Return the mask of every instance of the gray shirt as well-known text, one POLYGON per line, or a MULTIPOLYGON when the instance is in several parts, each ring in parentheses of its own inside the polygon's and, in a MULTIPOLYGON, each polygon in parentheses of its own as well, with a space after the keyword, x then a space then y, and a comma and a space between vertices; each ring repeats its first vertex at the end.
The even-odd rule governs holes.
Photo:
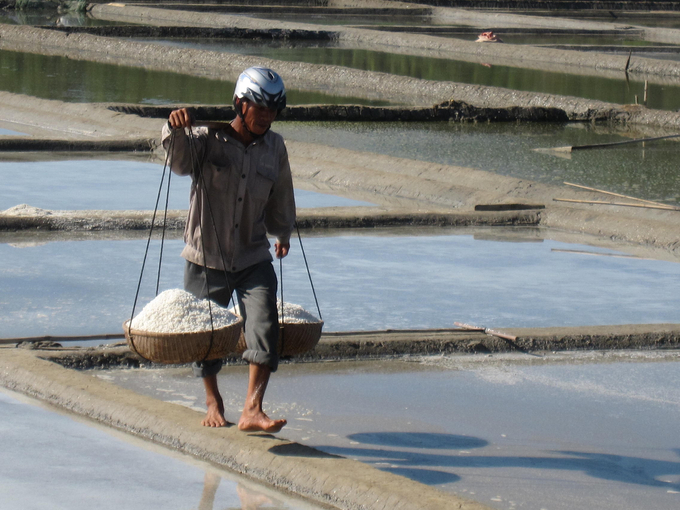
MULTIPOLYGON (((295 206, 293 186, 287 152, 282 136, 270 131, 246 147, 224 130, 193 128, 193 150, 188 130, 176 130, 169 162, 171 170, 178 175, 192 175, 189 212, 184 234, 185 247, 181 255, 189 261, 217 269, 237 271, 266 260, 272 260, 268 235, 275 236, 280 244, 288 243, 295 223, 295 206), (204 263, 202 252, 206 254, 204 263)), ((162 132, 162 143, 167 152, 170 147, 171 127, 166 123, 162 132)))

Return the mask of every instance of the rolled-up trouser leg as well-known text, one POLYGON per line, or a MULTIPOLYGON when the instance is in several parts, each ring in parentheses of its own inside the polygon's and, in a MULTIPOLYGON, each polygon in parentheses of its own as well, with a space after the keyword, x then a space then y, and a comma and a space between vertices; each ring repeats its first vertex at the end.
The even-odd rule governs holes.
POLYGON ((244 331, 247 348, 243 354, 243 358, 249 362, 268 366, 273 373, 277 370, 279 357, 278 352, 279 326, 276 305, 277 279, 271 262, 265 261, 239 272, 236 289, 241 313, 245 321, 244 331))
MULTIPOLYGON (((209 283, 210 291, 208 294, 208 286, 206 282, 206 275, 205 268, 191 262, 187 261, 185 266, 184 279, 184 288, 200 299, 206 299, 210 294, 210 298, 221 306, 228 307, 230 302, 233 287, 233 283, 225 272, 207 268, 207 280, 209 283)), ((222 359, 215 359, 195 362, 192 365, 193 374, 197 377, 206 377, 215 375, 220 371, 223 364, 222 359)))
MULTIPOLYGON (((276 305, 277 279, 271 262, 264 261, 237 272, 228 272, 207 268, 207 275, 210 288, 209 297, 221 306, 228 307, 234 289, 238 299, 240 312, 244 320, 244 331, 247 348, 242 357, 248 362, 270 366, 272 373, 278 369, 278 347, 279 329, 276 305)), ((187 291, 202 299, 208 297, 205 267, 186 261, 184 284, 187 291)), ((198 378, 217 374, 222 366, 222 360, 208 360, 208 361, 193 363, 193 371, 198 378)))

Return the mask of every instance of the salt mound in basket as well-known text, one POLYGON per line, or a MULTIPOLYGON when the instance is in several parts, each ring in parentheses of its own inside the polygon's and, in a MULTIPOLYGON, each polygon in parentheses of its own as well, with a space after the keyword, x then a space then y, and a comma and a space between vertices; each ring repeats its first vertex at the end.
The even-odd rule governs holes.
MULTIPOLYGON (((298 355, 310 351, 316 346, 320 339, 323 325, 323 321, 316 317, 310 312, 306 310, 300 305, 284 302, 282 319, 280 315, 280 330, 278 347, 279 355, 283 357, 298 355)), ((236 349, 237 353, 242 353, 247 349, 244 335, 241 333, 236 349)), ((277 308, 281 315, 281 301, 277 300, 277 308)), ((238 313, 238 308, 232 308, 233 313, 238 313)))
POLYGON ((126 321, 123 326, 128 345, 136 353, 149 361, 168 364, 186 363, 205 360, 218 359, 234 352, 243 326, 243 319, 230 311, 214 303, 209 303, 207 299, 198 299, 192 294, 181 289, 170 289, 161 293, 143 308, 139 314, 130 321, 126 321))

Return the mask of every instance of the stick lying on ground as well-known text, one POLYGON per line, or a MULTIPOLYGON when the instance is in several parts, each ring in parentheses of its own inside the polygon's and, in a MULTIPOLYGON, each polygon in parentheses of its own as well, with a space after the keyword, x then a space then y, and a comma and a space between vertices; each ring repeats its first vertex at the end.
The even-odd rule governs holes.
POLYGON ((598 144, 594 144, 575 146, 568 146, 549 148, 538 148, 532 150, 542 152, 550 151, 561 152, 571 152, 576 150, 580 150, 612 147, 629 144, 653 141, 680 137, 680 134, 674 134, 674 135, 637 139, 623 141, 598 144))
POLYGON ((478 331, 486 333, 488 335, 495 336, 504 339, 515 349, 525 354, 536 357, 542 358, 543 356, 529 352, 515 343, 518 337, 511 335, 495 330, 483 327, 481 327, 459 322, 454 322, 454 325, 460 328, 470 331, 478 331))
POLYGON ((480 331, 492 336, 496 336, 507 340, 514 341, 518 338, 517 337, 498 331, 483 327, 481 327, 459 322, 454 322, 454 325, 463 329, 471 331, 480 331))
POLYGON ((622 198, 633 200, 661 207, 668 208, 674 208, 674 206, 669 205, 658 202, 647 200, 635 197, 629 196, 595 188, 585 186, 568 182, 564 182, 565 186, 566 185, 597 192, 622 198))
POLYGON ((643 208, 664 210, 673 211, 680 211, 680 208, 668 205, 669 206, 658 206, 643 204, 636 204, 616 202, 595 201, 589 200, 565 199, 557 198, 553 198, 554 201, 576 203, 588 204, 609 205, 622 206, 643 208))

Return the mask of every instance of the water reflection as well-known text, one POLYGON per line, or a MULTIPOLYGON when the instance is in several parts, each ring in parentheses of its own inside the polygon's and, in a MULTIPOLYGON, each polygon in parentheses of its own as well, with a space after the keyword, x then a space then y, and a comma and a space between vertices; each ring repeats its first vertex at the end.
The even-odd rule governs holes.
MULTIPOLYGON (((14 93, 69 102, 111 102, 153 104, 231 104, 234 82, 216 80, 175 73, 149 70, 143 68, 123 66, 37 54, 0 50, 0 89, 14 93)), ((289 104, 386 104, 345 96, 333 96, 321 93, 287 90, 289 104)))
MULTIPOLYGON (((236 484, 236 491, 240 504, 239 510, 257 510, 261 508, 281 509, 292 508, 282 503, 274 500, 262 493, 251 489, 241 483, 236 484)), ((198 506, 198 510, 214 510, 216 496, 222 477, 210 471, 205 471, 203 491, 198 506)))
MULTIPOLYGON (((676 322, 680 299, 677 292, 680 270, 678 263, 628 258, 591 256, 553 249, 617 253, 613 251, 546 240, 539 242, 476 241, 472 235, 457 235, 455 230, 419 228, 420 235, 393 235, 390 231, 348 232, 332 237, 304 237, 304 247, 327 331, 440 328, 452 327, 455 321, 494 327, 537 327, 676 322)), ((16 234, 4 233, 0 235, 0 311, 0 337, 20 337, 50 335, 91 335, 120 332, 123 321, 130 317, 146 243, 145 239, 44 242, 40 235, 31 234, 21 244, 16 234)), ((316 307, 299 245, 295 240, 283 266, 286 300, 316 312, 316 307)), ((160 290, 181 287, 184 261, 179 255, 184 245, 180 239, 165 240, 160 290)), ((154 298, 158 245, 153 242, 138 302, 139 307, 154 298)), ((540 231, 519 229, 520 239, 540 240, 540 231)))
MULTIPOLYGON (((623 72, 620 79, 615 79, 545 71, 497 65, 489 66, 459 60, 414 56, 360 49, 339 48, 336 44, 303 43, 287 44, 278 42, 266 44, 241 41, 173 40, 158 41, 168 45, 260 56, 283 61, 297 61, 315 64, 341 66, 435 81, 446 81, 506 88, 516 90, 581 97, 619 104, 633 104, 636 96, 642 101, 644 90, 644 81, 632 79, 626 80, 623 72)), ((648 106, 655 109, 672 110, 680 108, 680 85, 662 85, 650 83, 648 90, 648 106)))

